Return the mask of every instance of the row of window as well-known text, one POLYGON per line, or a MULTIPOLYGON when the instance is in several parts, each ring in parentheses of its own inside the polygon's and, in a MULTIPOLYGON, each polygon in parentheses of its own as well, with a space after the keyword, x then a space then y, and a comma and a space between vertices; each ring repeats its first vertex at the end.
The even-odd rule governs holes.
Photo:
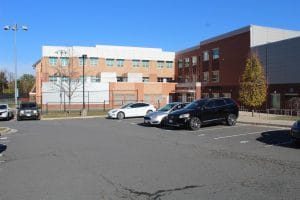
MULTIPOLYGON (((60 80, 62 80, 62 82, 67 82, 69 81, 69 77, 65 76, 62 77, 58 76, 49 76, 49 81, 52 82, 56 82, 60 80)), ((101 78, 98 76, 85 76, 85 82, 89 77, 91 82, 100 82, 101 78)), ((172 82, 172 78, 166 77, 158 77, 157 80, 157 82, 172 82)), ((127 77, 123 77, 119 76, 121 77, 117 77, 117 82, 127 82, 128 80, 128 78, 127 77)), ((149 82, 149 77, 143 77, 143 82, 149 82)), ((82 82, 83 80, 83 75, 82 77, 81 75, 79 80, 82 82)))
MULTIPOLYGON (((105 58, 106 64, 106 66, 111 67, 115 66, 119 67, 123 67, 124 65, 125 60, 123 59, 115 59, 107 58, 106 60, 105 58)), ((79 65, 82 66, 83 66, 83 64, 87 65, 89 60, 89 65, 92 66, 97 66, 98 64, 98 58, 94 57, 86 58, 79 57, 79 65)), ((135 67, 140 67, 149 68, 149 60, 138 60, 134 59, 136 60, 132 60, 132 66, 135 67)), ((163 67, 169 68, 173 68, 173 61, 162 61, 160 60, 156 62, 158 68, 165 68, 163 67)), ((62 67, 65 67, 69 65, 69 58, 67 57, 60 57, 60 63, 62 67)), ((49 62, 50 66, 57 66, 58 64, 58 58, 56 57, 49 57, 49 62)))
MULTIPOLYGON (((210 78, 210 73, 208 71, 204 72, 203 71, 203 75, 202 82, 206 83, 210 82, 215 83, 219 83, 220 79, 219 81, 219 70, 215 71, 212 71, 211 74, 211 81, 210 78)), ((183 78, 181 76, 179 82, 184 82, 197 81, 197 78, 195 74, 193 76, 188 78, 183 78)))
MULTIPOLYGON (((191 57, 187 57, 183 59, 179 59, 178 62, 178 67, 181 68, 184 66, 185 67, 189 67, 190 65, 190 60, 192 65, 192 66, 197 65, 198 61, 198 57, 197 56, 193 56, 190 58, 191 57)), ((215 48, 211 50, 211 54, 214 61, 215 60, 219 59, 219 48, 215 48)), ((204 62, 209 61, 210 57, 210 51, 207 50, 202 52, 202 61, 204 62)), ((199 55, 199 60, 201 60, 201 58, 199 55)))

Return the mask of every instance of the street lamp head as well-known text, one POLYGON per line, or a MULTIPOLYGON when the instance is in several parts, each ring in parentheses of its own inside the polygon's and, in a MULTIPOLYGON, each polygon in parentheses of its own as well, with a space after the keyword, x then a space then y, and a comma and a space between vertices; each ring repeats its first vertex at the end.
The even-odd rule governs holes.
POLYGON ((26 26, 21 26, 21 29, 25 31, 28 31, 28 27, 26 26))
POLYGON ((86 59, 88 57, 86 56, 88 55, 84 54, 83 53, 82 58, 86 59))
POLYGON ((7 26, 4 26, 4 30, 10 30, 11 27, 9 25, 5 25, 7 26))

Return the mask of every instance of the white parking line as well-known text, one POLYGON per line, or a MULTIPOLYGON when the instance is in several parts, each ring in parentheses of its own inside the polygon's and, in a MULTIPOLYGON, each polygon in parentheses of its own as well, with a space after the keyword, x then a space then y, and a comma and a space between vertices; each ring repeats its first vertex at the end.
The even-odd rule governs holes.
POLYGON ((245 144, 250 142, 249 141, 240 141, 241 144, 245 144))
POLYGON ((212 131, 222 129, 233 128, 237 128, 241 126, 246 126, 244 125, 240 125, 238 126, 225 126, 213 128, 203 128, 195 132, 197 132, 212 131))
POLYGON ((7 140, 9 138, 5 137, 1 137, 0 140, 7 140))
POLYGON ((263 130, 261 131, 248 133, 242 134, 233 135, 220 137, 214 138, 216 140, 229 138, 242 136, 249 135, 259 134, 263 132, 274 131, 274 129, 270 130, 263 130))

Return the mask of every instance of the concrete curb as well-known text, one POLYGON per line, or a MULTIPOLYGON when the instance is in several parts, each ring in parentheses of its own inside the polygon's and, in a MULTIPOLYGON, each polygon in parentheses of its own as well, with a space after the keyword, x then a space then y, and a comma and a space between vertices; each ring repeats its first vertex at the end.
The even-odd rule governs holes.
POLYGON ((241 121, 237 121, 237 123, 245 124, 254 125, 269 126, 279 127, 286 128, 291 128, 291 125, 277 124, 270 123, 258 122, 249 122, 241 121))
POLYGON ((107 116, 105 115, 101 116, 90 116, 80 117, 82 116, 76 117, 67 117, 51 118, 41 118, 41 120, 46 120, 44 121, 50 120, 48 121, 53 120, 63 120, 78 119, 88 119, 99 118, 103 118, 107 116))

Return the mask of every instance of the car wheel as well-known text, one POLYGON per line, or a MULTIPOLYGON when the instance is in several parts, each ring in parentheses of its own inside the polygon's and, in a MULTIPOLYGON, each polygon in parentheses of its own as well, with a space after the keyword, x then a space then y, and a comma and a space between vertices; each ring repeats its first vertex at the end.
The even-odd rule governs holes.
POLYGON ((195 117, 191 118, 191 119, 189 123, 189 126, 191 130, 196 130, 200 129, 201 125, 201 122, 199 118, 198 117, 195 117))
POLYGON ((166 126, 166 122, 167 118, 165 117, 161 120, 160 125, 160 127, 162 127, 166 126))
POLYGON ((120 121, 121 120, 125 118, 125 116, 123 112, 119 112, 117 115, 117 117, 120 121))
POLYGON ((236 124, 237 120, 237 119, 236 115, 233 114, 229 114, 226 119, 226 122, 228 126, 234 126, 236 124))

